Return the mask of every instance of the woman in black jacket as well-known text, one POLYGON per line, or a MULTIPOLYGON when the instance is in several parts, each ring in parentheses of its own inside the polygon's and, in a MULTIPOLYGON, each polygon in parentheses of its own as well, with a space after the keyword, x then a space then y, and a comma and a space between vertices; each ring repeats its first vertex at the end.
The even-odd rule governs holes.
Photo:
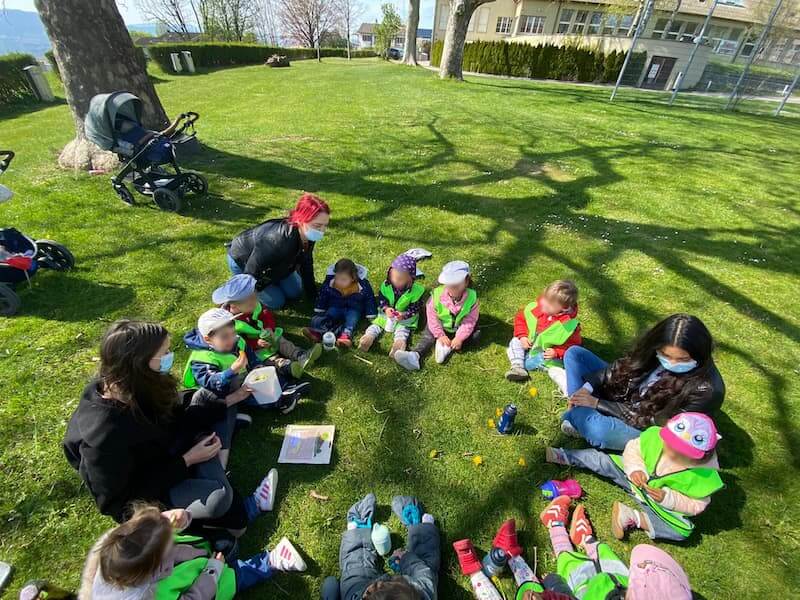
POLYGON ((698 412, 710 414, 721 407, 725 392, 723 380, 712 359, 713 343, 711 334, 699 318, 685 314, 674 314, 657 324, 639 340, 630 353, 610 365, 583 347, 575 346, 567 350, 564 357, 570 408, 562 417, 562 432, 585 438, 594 447, 621 451, 629 440, 638 437, 642 430, 654 424, 662 425, 678 412, 698 412))
POLYGON ((108 329, 101 344, 99 376, 87 385, 78 406, 70 419, 63 443, 63 448, 68 461, 80 474, 102 513, 122 523, 131 504, 136 501, 157 502, 171 508, 186 508, 199 523, 242 533, 248 522, 262 511, 269 510, 277 483, 274 470, 264 479, 254 495, 244 499, 235 493, 227 479, 220 452, 227 454, 236 418, 236 409, 223 400, 217 405, 183 405, 175 380, 169 373, 174 356, 170 349, 170 337, 166 329, 159 324, 120 320, 108 329))
POLYGON ((304 194, 287 217, 269 220, 244 231, 235 237, 229 245, 227 256, 228 266, 234 275, 243 273, 251 275, 257 280, 256 288, 261 302, 269 309, 279 309, 289 300, 297 299, 304 290, 309 299, 316 300, 316 286, 314 276, 313 255, 314 244, 323 238, 330 220, 330 209, 324 201, 312 194, 304 194))

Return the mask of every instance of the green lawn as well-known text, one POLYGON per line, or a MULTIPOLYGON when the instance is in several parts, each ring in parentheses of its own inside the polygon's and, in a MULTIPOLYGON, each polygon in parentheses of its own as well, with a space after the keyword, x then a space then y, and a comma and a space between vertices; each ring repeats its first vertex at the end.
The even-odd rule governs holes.
MULTIPOLYGON (((482 305, 483 344, 441 368, 431 363, 419 374, 402 373, 388 358, 386 340, 363 363, 349 353, 327 356, 313 373, 314 396, 288 417, 259 414, 253 427, 238 438, 232 457, 233 484, 248 492, 276 461, 284 426, 293 422, 336 424, 335 462, 329 467, 282 467, 277 511, 255 523, 244 539, 244 554, 289 535, 309 557, 309 573, 271 583, 248 597, 314 598, 324 575, 336 574, 339 539, 347 507, 369 490, 377 493, 385 519, 393 494, 418 494, 442 526, 445 552, 440 588, 441 598, 470 598, 468 583, 459 573, 449 542, 468 536, 484 551, 502 520, 516 516, 530 563, 538 546, 540 574, 555 567, 546 533, 536 518, 544 503, 535 489, 541 481, 569 473, 542 463, 544 446, 564 443, 557 416, 564 406, 546 376, 535 376, 539 397, 503 380, 513 313, 554 278, 573 277, 581 288, 581 312, 587 347, 610 359, 620 354, 636 334, 667 314, 684 310, 701 316, 718 339, 717 360, 729 390, 719 424, 726 489, 716 497, 688 546, 668 548, 685 567, 695 588, 706 598, 751 598, 755 589, 790 598, 800 585, 800 535, 795 508, 800 498, 798 251, 800 208, 797 198, 800 122, 724 112, 713 107, 664 109, 661 97, 623 89, 618 103, 607 103, 608 90, 477 78, 461 84, 440 81, 430 72, 370 61, 296 62, 290 69, 240 68, 181 78, 159 74, 158 91, 169 113, 198 110, 204 152, 188 163, 208 175, 213 196, 189 202, 181 214, 166 214, 145 203, 128 209, 116 199, 106 178, 62 172, 55 165, 56 152, 71 138, 72 121, 66 105, 0 114, 0 143, 19 155, 2 182, 16 191, 14 201, 0 207, 5 224, 68 244, 79 264, 71 273, 42 272, 23 294, 21 314, 0 322, 0 473, 0 557, 18 568, 12 591, 33 575, 75 587, 86 549, 112 521, 102 517, 61 454, 60 440, 83 387, 96 368, 98 339, 111 321, 125 316, 160 320, 173 332, 174 346, 210 302, 210 291, 228 276, 221 246, 243 227, 284 212, 304 189, 321 194, 333 207, 333 225, 316 253, 318 279, 326 265, 345 255, 369 266, 375 286, 396 253, 421 245, 435 254, 423 267, 433 277, 446 261, 462 257, 472 264, 482 305), (519 436, 497 437, 486 421, 508 400, 520 403, 519 436), (311 489, 330 497, 327 503, 308 498, 311 489), (476 468, 467 453, 481 454, 485 465, 476 468)), ((637 532, 626 544, 611 540, 610 505, 624 493, 586 473, 575 473, 585 488, 587 505, 600 536, 625 556, 647 537, 637 532)), ((306 322, 311 307, 306 303, 277 315, 294 336, 306 322)))

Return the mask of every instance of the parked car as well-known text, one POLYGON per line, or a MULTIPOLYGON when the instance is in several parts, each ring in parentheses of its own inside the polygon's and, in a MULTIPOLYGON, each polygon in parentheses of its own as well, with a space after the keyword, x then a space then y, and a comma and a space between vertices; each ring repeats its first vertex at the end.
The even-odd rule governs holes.
POLYGON ((402 59, 404 53, 402 49, 396 48, 390 48, 387 52, 388 58, 394 60, 398 60, 402 59))

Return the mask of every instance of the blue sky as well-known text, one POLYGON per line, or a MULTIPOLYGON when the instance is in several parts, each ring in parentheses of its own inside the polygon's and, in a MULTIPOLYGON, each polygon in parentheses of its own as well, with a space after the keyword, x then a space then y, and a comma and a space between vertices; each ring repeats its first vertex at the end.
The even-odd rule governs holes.
MULTIPOLYGON (((133 24, 146 21, 136 8, 136 0, 117 0, 126 23, 133 24)), ((370 21, 378 19, 381 13, 380 5, 388 0, 362 0, 365 10, 363 20, 370 21)), ((435 0, 421 0, 421 14, 420 27, 430 28, 432 25, 435 0)), ((35 11, 33 0, 0 0, 0 4, 4 3, 6 8, 35 11)), ((405 18, 407 11, 407 3, 400 1, 394 1, 401 16, 405 18)))

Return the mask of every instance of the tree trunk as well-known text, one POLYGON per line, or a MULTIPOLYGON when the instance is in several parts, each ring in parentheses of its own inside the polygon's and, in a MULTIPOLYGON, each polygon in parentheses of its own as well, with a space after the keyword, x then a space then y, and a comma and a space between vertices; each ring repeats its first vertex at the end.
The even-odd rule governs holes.
POLYGON ((143 101, 143 117, 145 128, 163 129, 168 122, 166 114, 135 48, 114 0, 35 0, 35 4, 51 42, 75 123, 76 137, 62 152, 58 163, 63 167, 94 169, 94 163, 107 162, 108 156, 84 138, 84 120, 91 98, 96 94, 125 90, 137 95, 143 101))
POLYGON ((420 13, 420 0, 409 0, 409 8, 408 21, 406 26, 403 63, 410 66, 417 66, 417 30, 419 25, 420 13))
POLYGON ((440 79, 450 78, 462 80, 462 65, 465 42, 468 26, 473 13, 478 6, 485 3, 485 0, 450 0, 450 11, 448 19, 439 71, 440 79))

